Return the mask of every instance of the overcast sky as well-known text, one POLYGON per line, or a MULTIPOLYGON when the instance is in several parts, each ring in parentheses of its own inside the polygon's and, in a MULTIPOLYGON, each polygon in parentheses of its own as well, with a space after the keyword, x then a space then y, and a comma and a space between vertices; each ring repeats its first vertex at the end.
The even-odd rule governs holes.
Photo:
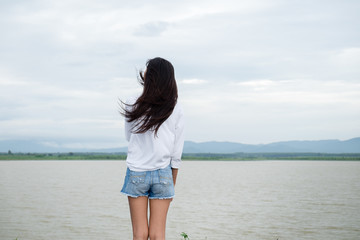
POLYGON ((122 118, 118 113, 117 98, 124 100, 141 92, 141 88, 137 81, 137 71, 143 69, 147 59, 159 56, 170 60, 175 68, 179 91, 179 99, 186 113, 186 140, 198 141, 229 141, 255 144, 289 140, 347 139, 360 136, 360 0, 301 0, 183 1, 111 1, 79 0, 45 1, 9 0, 0 2, 0 140, 35 140, 51 146, 98 148, 126 146, 122 118))

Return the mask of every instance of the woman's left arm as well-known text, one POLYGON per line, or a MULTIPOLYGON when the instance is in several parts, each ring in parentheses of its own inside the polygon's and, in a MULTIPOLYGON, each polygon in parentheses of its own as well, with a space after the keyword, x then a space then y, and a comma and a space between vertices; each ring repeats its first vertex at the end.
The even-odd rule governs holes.
POLYGON ((183 110, 182 111, 181 107, 178 113, 178 118, 175 127, 175 136, 174 149, 172 155, 171 162, 171 166, 173 169, 177 169, 180 167, 182 154, 183 150, 184 142, 184 124, 185 126, 183 110))

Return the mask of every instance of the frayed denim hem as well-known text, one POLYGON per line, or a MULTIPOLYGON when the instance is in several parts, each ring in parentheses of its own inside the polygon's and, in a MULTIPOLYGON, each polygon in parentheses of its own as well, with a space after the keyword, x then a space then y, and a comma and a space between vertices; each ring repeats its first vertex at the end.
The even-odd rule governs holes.
POLYGON ((161 200, 172 199, 176 196, 174 195, 170 197, 149 197, 149 199, 157 199, 161 200))
POLYGON ((160 199, 158 200, 172 199, 176 196, 175 195, 168 197, 150 197, 147 195, 140 195, 138 196, 130 194, 120 191, 120 193, 129 197, 135 198, 142 197, 148 197, 150 199, 160 199))
POLYGON ((120 191, 120 193, 125 195, 129 197, 135 198, 142 197, 148 197, 148 195, 142 195, 138 196, 130 194, 120 191))

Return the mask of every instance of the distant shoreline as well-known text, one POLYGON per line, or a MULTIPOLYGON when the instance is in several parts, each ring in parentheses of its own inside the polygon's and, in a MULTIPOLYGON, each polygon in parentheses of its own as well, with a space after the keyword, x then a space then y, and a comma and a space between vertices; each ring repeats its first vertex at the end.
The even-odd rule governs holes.
MULTIPOLYGON (((194 160, 195 161, 248 161, 271 160, 280 160, 289 161, 293 160, 316 161, 360 161, 360 153, 340 153, 336 154, 324 153, 235 153, 231 154, 197 153, 189 154, 191 153, 184 153, 181 160, 188 161, 194 160)), ((45 160, 43 161, 50 160, 126 160, 126 153, 76 153, 70 152, 68 153, 0 153, 0 160, 45 160)))

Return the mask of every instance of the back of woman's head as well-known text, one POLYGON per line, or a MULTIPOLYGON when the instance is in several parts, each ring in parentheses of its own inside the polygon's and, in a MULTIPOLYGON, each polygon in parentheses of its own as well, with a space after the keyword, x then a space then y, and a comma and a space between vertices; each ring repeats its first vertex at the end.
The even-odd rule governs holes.
POLYGON ((162 105, 168 101, 172 101, 177 99, 177 87, 175 79, 174 69, 171 63, 163 58, 158 57, 147 61, 145 75, 140 71, 140 83, 144 86, 143 93, 140 98, 146 102, 157 105, 158 104, 162 105))
POLYGON ((127 121, 131 122, 135 121, 135 126, 133 130, 136 133, 143 133, 149 130, 155 130, 155 134, 156 134, 161 125, 172 113, 177 101, 178 95, 174 69, 171 63, 163 58, 158 57, 147 61, 145 73, 141 72, 139 81, 143 86, 143 91, 130 110, 125 109, 123 114, 127 119, 127 121))

